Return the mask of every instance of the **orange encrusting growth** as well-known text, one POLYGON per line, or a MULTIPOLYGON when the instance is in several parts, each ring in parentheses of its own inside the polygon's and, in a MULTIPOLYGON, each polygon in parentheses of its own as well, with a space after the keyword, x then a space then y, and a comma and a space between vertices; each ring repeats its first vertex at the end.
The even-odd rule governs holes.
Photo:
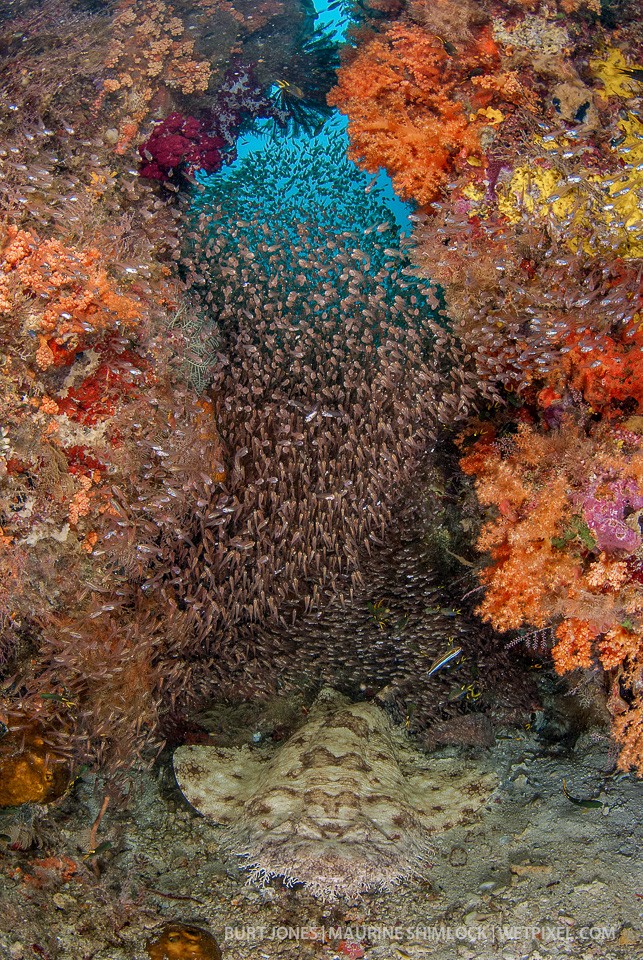
POLYGON ((176 15, 173 7, 160 0, 127 0, 122 2, 112 24, 112 38, 105 64, 109 75, 105 78, 100 92, 93 105, 95 113, 99 111, 107 98, 116 95, 119 102, 120 120, 116 153, 125 154, 138 134, 140 126, 149 118, 153 105, 160 102, 167 108, 170 90, 186 95, 206 92, 212 72, 209 61, 199 59, 195 52, 195 42, 182 19, 176 15))
POLYGON ((19 288, 21 298, 32 301, 35 310, 27 319, 27 326, 38 335, 39 345, 35 357, 37 366, 43 371, 53 366, 68 366, 86 344, 91 336, 99 331, 114 330, 123 325, 130 327, 141 318, 140 306, 133 300, 115 290, 113 282, 109 280, 98 249, 78 250, 68 248, 56 240, 42 240, 33 233, 9 227, 4 248, 0 252, 0 315, 9 315, 14 307, 13 294, 19 288))
POLYGON ((0 324, 5 332, 8 354, 5 368, 4 424, 7 434, 8 455, 0 458, 0 470, 4 472, 6 501, 15 505, 5 525, 6 542, 2 566, 10 571, 12 562, 18 563, 27 543, 58 529, 64 538, 65 522, 75 531, 79 548, 86 554, 91 553, 98 537, 88 524, 96 522, 101 503, 100 492, 110 459, 111 435, 106 422, 127 399, 140 395, 141 385, 153 382, 148 363, 136 349, 145 311, 142 303, 119 291, 97 249, 75 247, 10 225, 0 246, 0 324), (81 429, 106 424, 93 438, 81 429), (29 511, 16 509, 28 497, 29 511))

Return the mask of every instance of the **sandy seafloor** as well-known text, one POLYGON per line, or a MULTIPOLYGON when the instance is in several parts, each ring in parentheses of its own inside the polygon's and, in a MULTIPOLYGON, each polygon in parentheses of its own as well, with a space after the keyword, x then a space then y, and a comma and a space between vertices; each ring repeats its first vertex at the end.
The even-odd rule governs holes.
POLYGON ((606 740, 584 732, 572 748, 546 747, 532 729, 501 732, 493 748, 470 755, 484 769, 494 769, 501 780, 478 823, 436 837, 432 861, 424 876, 388 894, 373 894, 351 903, 320 904, 300 889, 287 889, 278 882, 263 888, 246 886, 243 871, 220 854, 216 829, 186 804, 166 766, 136 778, 136 795, 126 809, 106 811, 96 841, 112 844, 100 857, 82 858, 103 796, 91 781, 77 781, 71 793, 54 807, 3 812, 2 830, 21 821, 26 852, 5 847, 0 858, 0 957, 16 959, 38 957, 60 960, 146 960, 146 943, 170 920, 200 925, 214 934, 226 959, 359 956, 353 945, 359 939, 366 958, 506 958, 576 957, 643 958, 643 872, 640 855, 643 812, 643 784, 632 775, 617 774, 606 740), (605 806, 586 809, 570 802, 562 792, 563 777, 574 797, 598 797, 605 806))

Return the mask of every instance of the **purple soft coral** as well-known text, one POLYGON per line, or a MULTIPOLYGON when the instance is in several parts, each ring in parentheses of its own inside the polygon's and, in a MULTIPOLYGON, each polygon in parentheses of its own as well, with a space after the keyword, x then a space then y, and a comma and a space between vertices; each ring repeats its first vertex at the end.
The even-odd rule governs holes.
POLYGON ((221 150, 227 145, 222 138, 209 132, 207 124, 192 117, 186 117, 178 113, 173 113, 157 126, 148 140, 138 148, 142 162, 140 176, 165 182, 177 170, 191 174, 195 170, 200 169, 212 174, 220 169, 223 161, 221 150))
POLYGON ((283 126, 287 121, 287 115, 261 90, 251 66, 233 60, 216 95, 216 101, 209 114, 209 128, 222 137, 228 146, 233 149, 242 123, 246 120, 260 118, 273 119, 283 126))
POLYGON ((281 111, 261 90, 250 67, 234 61, 227 72, 215 97, 214 105, 201 120, 174 112, 154 129, 149 139, 139 147, 142 165, 139 172, 142 177, 162 181, 170 180, 176 171, 192 175, 197 169, 209 173, 217 172, 224 162, 229 163, 236 158, 235 144, 242 124, 245 120, 261 117, 272 118, 279 123, 285 122, 281 111))
POLYGON ((638 490, 636 482, 632 479, 615 481, 609 484, 609 497, 595 497, 596 484, 593 484, 590 494, 583 499, 582 508, 584 518, 600 550, 609 551, 623 551, 629 554, 634 553, 642 544, 641 534, 626 523, 626 517, 643 508, 643 497, 638 490))

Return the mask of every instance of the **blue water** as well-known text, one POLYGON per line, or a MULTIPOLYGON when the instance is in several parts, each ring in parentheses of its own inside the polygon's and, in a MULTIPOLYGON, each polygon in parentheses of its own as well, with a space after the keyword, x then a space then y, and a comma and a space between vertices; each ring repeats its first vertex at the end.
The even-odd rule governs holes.
MULTIPOLYGON (((341 177, 337 176, 337 156, 339 151, 345 158, 349 145, 346 118, 336 110, 324 121, 322 115, 315 134, 299 129, 281 131, 272 119, 258 119, 246 128, 237 141, 237 159, 214 175, 200 174, 196 177, 201 184, 219 194, 225 182, 238 185, 246 172, 249 180, 256 175, 264 157, 267 168, 275 166, 275 147, 282 150, 293 173, 282 180, 285 202, 291 193, 302 197, 302 210, 307 206, 304 199, 312 189, 325 194, 332 201, 332 189, 336 190, 336 202, 342 207, 348 194, 359 205, 359 191, 377 201, 379 220, 390 219, 397 227, 397 240, 411 233, 410 215, 414 209, 413 205, 402 200, 396 195, 389 175, 382 169, 375 175, 365 173, 349 160, 342 163, 341 177), (319 157, 327 151, 329 162, 325 171, 319 157)), ((327 31, 339 43, 344 42, 350 23, 350 2, 339 3, 335 0, 316 0, 315 7, 318 14, 314 25, 327 31), (332 10, 328 9, 330 3, 336 4, 332 10)), ((240 219, 249 216, 251 211, 238 208, 237 215, 240 219)), ((338 230, 346 229, 345 221, 338 223, 338 230)), ((197 206, 202 208, 202 198, 197 198, 197 206)), ((318 214, 319 210, 310 210, 311 214, 318 214)), ((365 208, 374 206, 367 202, 365 208)))
POLYGON ((339 43, 345 42, 351 21, 350 12, 351 0, 344 0, 340 2, 336 0, 315 0, 314 5, 317 12, 315 27, 329 31, 333 38, 339 43), (334 9, 328 9, 332 3, 334 9))
MULTIPOLYGON (((276 144, 289 153, 294 152, 298 155, 292 166, 303 172, 298 186, 291 181, 287 189, 298 191, 304 197, 311 187, 307 181, 306 168, 310 173, 313 183, 322 188, 335 179, 332 170, 328 171, 324 184, 319 184, 319 176, 315 170, 315 162, 321 147, 334 155, 338 146, 345 155, 349 145, 347 130, 347 119, 336 110, 326 121, 316 135, 311 136, 305 132, 287 134, 275 129, 274 120, 258 119, 237 141, 237 159, 218 173, 211 175, 199 174, 196 179, 207 188, 216 186, 215 181, 234 180, 247 166, 248 157, 260 162, 262 154, 267 157, 276 144)), ((362 172, 353 162, 348 161, 351 167, 344 170, 350 174, 350 183, 338 184, 338 201, 346 191, 351 192, 358 188, 376 197, 398 226, 398 237, 411 234, 410 214, 415 210, 413 205, 402 200, 396 195, 389 175, 382 169, 376 176, 362 172)), ((244 217, 244 210, 239 210, 239 217, 244 217)))

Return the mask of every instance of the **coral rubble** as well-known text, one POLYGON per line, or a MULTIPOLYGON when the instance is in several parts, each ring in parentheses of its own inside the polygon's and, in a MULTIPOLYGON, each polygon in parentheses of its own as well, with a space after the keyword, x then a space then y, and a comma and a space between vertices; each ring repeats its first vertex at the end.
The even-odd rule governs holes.
POLYGON ((190 803, 206 816, 224 827, 222 838, 228 850, 244 859, 253 882, 265 882, 278 875, 290 886, 302 882, 310 893, 323 899, 354 896, 365 890, 387 889, 418 872, 428 860, 431 835, 472 820, 497 783, 494 776, 452 758, 427 759, 414 749, 404 734, 394 729, 381 709, 369 703, 353 704, 327 688, 320 695, 303 726, 270 757, 246 747, 234 750, 186 745, 174 752, 174 767, 179 786, 190 803))

